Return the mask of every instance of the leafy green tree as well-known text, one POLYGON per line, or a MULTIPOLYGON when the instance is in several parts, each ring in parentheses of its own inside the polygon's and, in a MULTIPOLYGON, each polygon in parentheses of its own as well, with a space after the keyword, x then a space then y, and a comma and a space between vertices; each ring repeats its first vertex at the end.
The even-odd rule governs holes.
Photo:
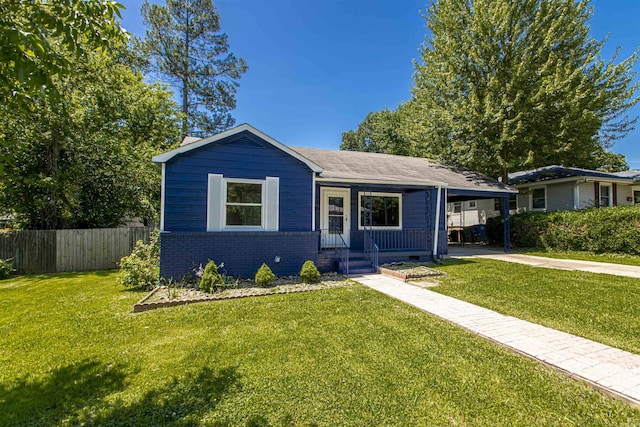
POLYGON ((142 14, 148 27, 146 34, 146 46, 150 55, 154 60, 157 71, 168 78, 172 86, 177 87, 180 92, 184 117, 183 134, 198 135, 215 133, 232 126, 235 122, 230 113, 236 106, 235 94, 239 85, 238 81, 247 68, 245 61, 229 52, 228 38, 226 34, 220 32, 220 17, 211 0, 167 0, 166 7, 145 2, 142 7, 142 14))
POLYGON ((0 210, 15 213, 18 227, 34 229, 109 227, 118 225, 124 216, 139 216, 150 219, 157 216, 160 184, 159 169, 149 161, 153 155, 178 143, 182 116, 169 91, 161 85, 144 83, 142 75, 117 59, 120 55, 106 55, 86 52, 86 56, 76 62, 70 75, 53 81, 60 96, 60 100, 38 99, 28 113, 19 114, 5 106, 0 106, 0 145, 4 147, 0 160, 0 210))
POLYGON ((588 23, 593 13, 588 0, 432 0, 424 16, 431 33, 422 47, 421 62, 415 64, 413 95, 408 107, 410 120, 403 122, 406 136, 417 142, 416 153, 465 166, 506 180, 510 171, 533 168, 553 164, 595 168, 598 158, 618 139, 634 128, 635 120, 626 115, 627 109, 638 102, 637 88, 632 69, 638 58, 638 52, 618 63, 604 61, 600 54, 603 43, 590 38, 588 23))
POLYGON ((53 79, 68 74, 74 70, 73 62, 94 49, 106 49, 125 41, 125 32, 119 27, 120 10, 123 6, 112 0, 26 0, 0 1, 0 93, 2 99, 13 103, 14 107, 25 108, 30 105, 30 99, 45 96, 58 96, 53 79))
POLYGON ((624 155, 622 154, 616 154, 609 151, 602 150, 601 152, 596 155, 594 162, 595 166, 594 169, 596 169, 607 172, 617 172, 629 170, 629 166, 624 155))
POLYGON ((360 123, 357 130, 350 130, 342 134, 342 143, 340 147, 342 150, 357 151, 374 152, 404 155, 412 155, 412 147, 410 142, 402 133, 401 125, 402 119, 400 110, 391 110, 385 109, 380 111, 369 113, 363 122, 360 123))

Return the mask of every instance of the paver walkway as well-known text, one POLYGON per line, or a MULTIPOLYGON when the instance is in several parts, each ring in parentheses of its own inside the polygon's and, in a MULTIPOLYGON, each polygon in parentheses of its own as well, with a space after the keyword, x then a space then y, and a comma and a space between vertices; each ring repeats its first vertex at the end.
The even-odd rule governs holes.
POLYGON ((606 274, 629 277, 640 278, 640 266, 636 266, 599 262, 565 259, 559 259, 537 256, 507 253, 488 250, 474 251, 472 250, 449 248, 449 255, 454 258, 484 258, 517 263, 538 267, 568 270, 574 270, 606 274))
POLYGON ((640 355, 628 352, 563 332, 509 316, 422 288, 405 283, 401 280, 378 274, 372 274, 352 277, 357 281, 371 288, 451 322, 532 358, 568 373, 612 395, 627 401, 640 408, 640 355))

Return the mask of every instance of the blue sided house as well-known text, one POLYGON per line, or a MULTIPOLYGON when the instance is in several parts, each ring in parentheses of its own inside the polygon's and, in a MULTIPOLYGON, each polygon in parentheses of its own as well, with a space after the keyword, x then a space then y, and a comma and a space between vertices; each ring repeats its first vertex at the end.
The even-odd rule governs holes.
POLYGON ((497 197, 505 202, 505 232, 508 226, 508 198, 518 190, 474 172, 447 167, 425 159, 384 154, 329 150, 286 146, 249 125, 244 124, 211 137, 200 139, 186 138, 180 147, 152 158, 162 168, 161 225, 161 276, 179 279, 210 259, 223 264, 227 274, 251 278, 264 261, 277 276, 297 274, 305 260, 313 260, 321 271, 339 270, 352 273, 375 268, 378 263, 405 260, 427 260, 447 255, 446 202, 497 197))

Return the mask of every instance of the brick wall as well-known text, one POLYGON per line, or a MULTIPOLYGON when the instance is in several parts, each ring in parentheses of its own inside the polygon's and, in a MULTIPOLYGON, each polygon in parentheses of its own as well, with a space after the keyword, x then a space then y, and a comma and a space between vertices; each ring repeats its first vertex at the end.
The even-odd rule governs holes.
POLYGON ((265 262, 277 276, 297 274, 305 260, 313 260, 317 265, 318 259, 319 232, 212 232, 208 233, 198 232, 166 232, 161 234, 160 276, 167 278, 179 279, 201 264, 204 266, 210 259, 219 264, 223 262, 225 266, 220 270, 229 275, 252 278, 261 264, 265 262), (276 263, 275 258, 279 257, 280 261, 276 263))

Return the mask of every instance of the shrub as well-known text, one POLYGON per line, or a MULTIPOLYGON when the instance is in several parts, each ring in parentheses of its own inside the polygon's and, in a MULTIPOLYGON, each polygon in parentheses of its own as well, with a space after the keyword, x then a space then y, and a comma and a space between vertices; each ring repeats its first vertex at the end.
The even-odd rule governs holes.
POLYGON ((303 265, 300 271, 299 275, 302 281, 307 284, 313 283, 317 283, 320 278, 320 274, 312 260, 307 260, 303 265))
MULTIPOLYGON (((511 243, 513 247, 530 248, 542 248, 548 250, 571 251, 583 251, 595 253, 617 253, 633 255, 640 255, 640 206, 622 206, 606 208, 593 208, 575 211, 561 211, 545 213, 525 213, 512 216, 510 221, 511 243)), ((486 223, 491 243, 502 243, 502 223, 501 218, 492 218, 486 223)))
POLYGON ((199 286, 200 290, 204 292, 210 293, 220 289, 224 287, 225 283, 223 278, 218 271, 218 268, 214 261, 210 260, 206 265, 200 279, 199 286))
POLYGON ((255 276, 255 283, 262 286, 268 286, 275 278, 275 276, 271 270, 265 262, 258 270, 255 276))
POLYGON ((3 280, 9 278, 14 269, 13 259, 5 259, 7 260, 0 259, 0 280, 3 280))
POLYGON ((124 286, 131 289, 151 289, 157 285, 159 280, 159 232, 154 231, 151 235, 149 244, 144 244, 141 240, 137 242, 133 250, 129 256, 121 257, 120 264, 120 271, 116 280, 124 286))

